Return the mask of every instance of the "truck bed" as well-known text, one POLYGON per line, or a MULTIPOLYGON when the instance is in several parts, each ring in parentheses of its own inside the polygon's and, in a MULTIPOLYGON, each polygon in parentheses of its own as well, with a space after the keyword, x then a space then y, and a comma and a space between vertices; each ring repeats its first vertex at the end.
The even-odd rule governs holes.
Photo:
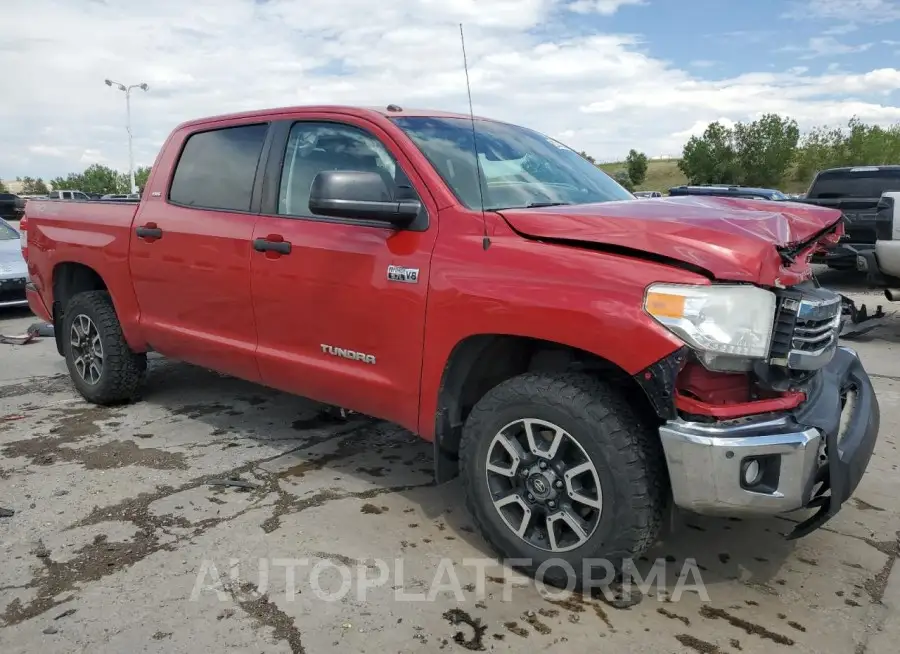
POLYGON ((128 297, 131 293, 129 278, 128 255, 132 222, 140 206, 138 202, 40 200, 27 202, 24 215, 27 226, 27 259, 32 281, 48 309, 52 304, 54 270, 58 263, 83 264, 100 274, 113 293, 114 286, 127 285, 122 297, 128 297))

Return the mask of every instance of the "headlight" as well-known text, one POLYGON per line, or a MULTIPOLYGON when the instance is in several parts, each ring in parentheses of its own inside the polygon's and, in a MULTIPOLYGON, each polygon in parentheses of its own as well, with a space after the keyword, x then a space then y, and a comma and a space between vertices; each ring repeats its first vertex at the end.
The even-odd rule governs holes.
MULTIPOLYGON (((776 303, 775 295, 771 292, 754 286, 733 285, 694 286, 666 284, 654 284, 647 288, 644 304, 645 311, 698 352, 744 359, 766 357, 769 350, 776 303)), ((715 357, 703 357, 711 363, 715 357)))

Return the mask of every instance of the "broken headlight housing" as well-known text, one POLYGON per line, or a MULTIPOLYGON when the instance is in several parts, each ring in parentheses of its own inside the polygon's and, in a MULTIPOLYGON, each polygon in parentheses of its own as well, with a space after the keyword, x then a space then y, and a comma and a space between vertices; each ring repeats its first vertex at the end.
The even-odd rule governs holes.
POLYGON ((750 370, 754 360, 765 359, 769 352, 777 297, 771 291, 749 285, 684 285, 659 283, 647 287, 644 302, 645 311, 694 350, 702 363, 710 370, 725 371, 750 370))

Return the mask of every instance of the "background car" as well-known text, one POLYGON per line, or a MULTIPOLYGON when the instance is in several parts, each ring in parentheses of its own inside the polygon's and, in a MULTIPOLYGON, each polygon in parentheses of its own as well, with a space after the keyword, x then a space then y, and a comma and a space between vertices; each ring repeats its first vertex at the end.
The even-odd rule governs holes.
POLYGON ((655 198, 662 197, 662 193, 658 191, 637 191, 632 194, 638 198, 655 198))
POLYGON ((135 201, 140 199, 139 194, 136 193, 132 194, 108 194, 102 195, 99 199, 103 201, 135 201))
POLYGON ((24 288, 29 277, 26 263, 21 251, 21 237, 18 231, 7 222, 0 218, 0 308, 20 306, 28 306, 24 288))
POLYGON ((17 195, 10 193, 0 193, 0 220, 19 220, 24 212, 25 200, 17 195))
POLYGON ((776 189, 749 187, 730 185, 682 185, 668 189, 669 196, 684 196, 693 195, 729 197, 778 201, 786 201, 790 199, 787 195, 776 189))

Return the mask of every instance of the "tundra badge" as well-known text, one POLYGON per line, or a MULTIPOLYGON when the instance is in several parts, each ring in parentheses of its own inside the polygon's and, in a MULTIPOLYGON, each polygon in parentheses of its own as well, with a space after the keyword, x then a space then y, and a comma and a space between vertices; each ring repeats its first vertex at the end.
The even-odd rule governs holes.
POLYGON ((409 268, 393 265, 389 265, 387 272, 387 279, 391 281, 407 283, 418 283, 419 268, 409 268))
POLYGON ((325 344, 320 344, 322 352, 330 355, 374 365, 377 362, 375 356, 364 353, 337 347, 325 344))

